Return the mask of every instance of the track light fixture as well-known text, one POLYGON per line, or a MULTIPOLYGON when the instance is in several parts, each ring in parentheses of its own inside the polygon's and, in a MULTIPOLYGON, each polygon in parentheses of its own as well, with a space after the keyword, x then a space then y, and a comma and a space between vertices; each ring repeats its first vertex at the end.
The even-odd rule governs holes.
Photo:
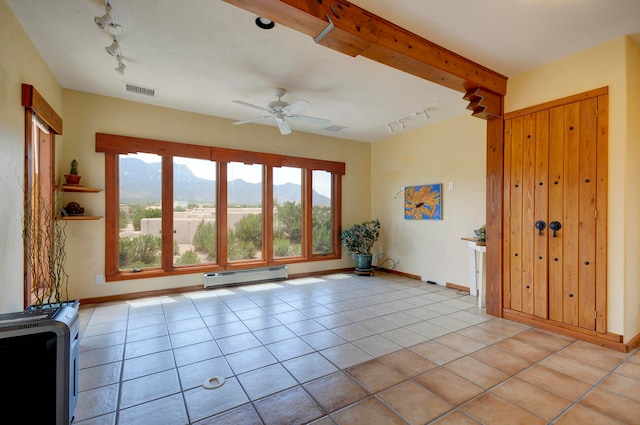
POLYGON ((101 29, 107 29, 108 26, 113 23, 112 19, 111 14, 112 9, 109 3, 107 2, 105 6, 106 8, 105 14, 101 16, 95 16, 94 19, 95 24, 101 29))
POLYGON ((114 69, 123 76, 126 66, 123 62, 121 49, 116 34, 121 34, 121 26, 116 23, 112 11, 112 7, 110 3, 111 0, 105 0, 105 14, 101 16, 95 16, 94 21, 99 28, 103 30, 107 30, 112 32, 112 43, 108 46, 105 47, 105 51, 116 58, 118 66, 114 69))
POLYGON ((388 123, 384 126, 390 134, 396 131, 396 129, 401 131, 407 129, 407 121, 412 121, 412 119, 418 116, 422 116, 425 122, 431 117, 428 108, 421 111, 413 112, 406 116, 396 121, 388 123))
POLYGON ((126 65, 122 62, 122 58, 119 54, 117 57, 118 65, 115 69, 114 67, 115 71, 116 71, 122 75, 124 75, 124 71, 126 67, 126 65))
POLYGON ((119 44, 116 38, 114 37, 112 44, 104 48, 111 56, 117 57, 122 55, 120 49, 119 44))

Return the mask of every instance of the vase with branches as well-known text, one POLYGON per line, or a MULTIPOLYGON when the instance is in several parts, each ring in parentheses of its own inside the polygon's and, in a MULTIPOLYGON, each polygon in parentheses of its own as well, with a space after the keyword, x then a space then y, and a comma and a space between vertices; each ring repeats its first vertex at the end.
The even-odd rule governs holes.
MULTIPOLYGON (((32 303, 28 308, 33 309, 52 307, 56 307, 68 304, 68 275, 65 270, 66 256, 65 248, 66 238, 65 226, 67 222, 60 219, 63 212, 58 206, 57 192, 53 190, 53 200, 45 199, 40 189, 36 188, 33 192, 25 189, 23 217, 23 232, 25 263, 27 270, 27 275, 31 282, 32 303)), ((70 303, 75 306, 76 302, 70 303)))

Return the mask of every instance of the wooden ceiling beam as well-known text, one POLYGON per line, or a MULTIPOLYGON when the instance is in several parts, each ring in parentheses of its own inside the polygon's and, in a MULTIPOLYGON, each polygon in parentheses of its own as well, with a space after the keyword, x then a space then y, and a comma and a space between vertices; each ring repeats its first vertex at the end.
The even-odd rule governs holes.
MULTIPOLYGON (((471 93, 481 91, 485 99, 503 97, 506 93, 506 77, 444 48, 363 9, 344 0, 223 0, 226 2, 308 35, 315 39, 317 43, 352 56, 359 55, 457 91, 463 93, 465 98, 471 93)), ((474 116, 490 119, 503 115, 497 102, 485 102, 479 110, 478 105, 470 104, 468 108, 474 111, 474 116)), ((473 96, 472 103, 478 101, 477 97, 473 96)))

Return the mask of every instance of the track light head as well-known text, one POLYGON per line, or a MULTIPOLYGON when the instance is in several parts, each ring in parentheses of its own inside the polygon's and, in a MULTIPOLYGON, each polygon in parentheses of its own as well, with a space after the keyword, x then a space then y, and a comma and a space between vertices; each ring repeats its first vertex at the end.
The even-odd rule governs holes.
POLYGON ((114 38, 112 44, 106 47, 105 48, 106 51, 112 56, 116 57, 121 55, 120 48, 117 39, 114 38))
POLYGON ((106 6, 106 11, 104 15, 100 16, 96 16, 94 17, 94 21, 99 28, 102 29, 106 29, 112 22, 111 11, 111 7, 108 3, 106 6))
POLYGON ((431 116, 428 111, 428 110, 424 109, 426 110, 423 110, 421 114, 422 114, 425 120, 429 119, 430 117, 431 119, 431 116))
POLYGON ((390 134, 394 132, 392 131, 394 131, 392 126, 390 125, 392 124, 388 124, 386 125, 388 133, 390 133, 390 134))
POLYGON ((119 65, 115 68, 113 69, 122 75, 124 75, 124 71, 126 67, 126 66, 122 61, 121 56, 117 56, 118 64, 119 65))
POLYGON ((399 126, 401 130, 404 130, 406 127, 404 120, 399 120, 399 126))

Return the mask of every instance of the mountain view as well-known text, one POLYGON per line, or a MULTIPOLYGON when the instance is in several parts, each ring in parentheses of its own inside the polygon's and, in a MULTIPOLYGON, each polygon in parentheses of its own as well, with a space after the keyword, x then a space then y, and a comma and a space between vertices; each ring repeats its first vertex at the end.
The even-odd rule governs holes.
MULTIPOLYGON (((122 203, 132 204, 139 203, 159 203, 161 198, 161 163, 148 163, 136 158, 120 158, 120 198, 122 203)), ((203 179, 194 175, 187 165, 181 164, 174 164, 174 189, 181 197, 175 201, 185 201, 191 204, 211 204, 215 203, 216 181, 203 179)), ((228 190, 229 196, 228 205, 253 206, 261 204, 262 200, 261 184, 247 182, 241 179, 235 179, 230 182, 228 190)), ((299 195, 301 186, 291 183, 274 186, 274 201, 279 204, 289 201, 300 203, 299 195)), ((314 205, 330 206, 331 202, 329 198, 314 191, 313 196, 314 205)))

